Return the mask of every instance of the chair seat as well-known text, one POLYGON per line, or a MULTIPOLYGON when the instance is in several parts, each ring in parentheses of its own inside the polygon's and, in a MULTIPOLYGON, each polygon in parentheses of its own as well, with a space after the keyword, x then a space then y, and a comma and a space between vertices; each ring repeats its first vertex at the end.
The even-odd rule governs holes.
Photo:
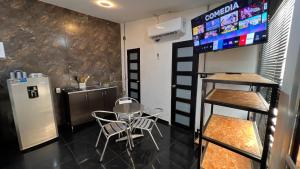
POLYGON ((119 114, 118 118, 119 120, 128 121, 128 115, 124 114, 119 114))
POLYGON ((109 134, 107 135, 111 135, 123 132, 124 131, 127 129, 127 126, 124 124, 112 122, 112 123, 105 124, 103 127, 104 127, 104 130, 109 134))
POLYGON ((151 123, 155 121, 154 120, 145 118, 140 118, 138 119, 134 122, 132 126, 134 127, 132 128, 145 129, 149 129, 151 127, 151 123))

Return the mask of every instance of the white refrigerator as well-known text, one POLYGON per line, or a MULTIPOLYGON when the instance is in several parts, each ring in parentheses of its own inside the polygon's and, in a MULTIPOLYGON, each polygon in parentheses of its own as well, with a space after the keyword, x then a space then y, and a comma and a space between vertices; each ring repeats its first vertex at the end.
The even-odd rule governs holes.
POLYGON ((48 77, 42 77, 28 78, 20 80, 14 79, 8 79, 7 81, 10 98, 13 112, 14 121, 18 138, 20 150, 24 150, 30 148, 58 137, 57 127, 55 119, 51 92, 48 77))

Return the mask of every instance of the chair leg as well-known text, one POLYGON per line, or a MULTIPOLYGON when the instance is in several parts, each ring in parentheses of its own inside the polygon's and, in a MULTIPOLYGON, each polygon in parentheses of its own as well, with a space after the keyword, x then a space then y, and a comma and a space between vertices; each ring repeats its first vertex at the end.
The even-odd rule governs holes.
POLYGON ((109 141, 109 138, 111 137, 108 137, 105 144, 103 151, 101 155, 100 162, 102 162, 104 156, 107 146, 107 145, 109 141))
POLYGON ((131 145, 130 138, 128 130, 126 130, 127 137, 128 137, 126 145, 126 147, 128 143, 129 144, 129 148, 131 152, 132 150, 132 146, 131 145))
POLYGON ((159 151, 159 148, 153 136, 152 135, 151 131, 147 130, 148 131, 150 136, 151 136, 152 140, 154 143, 156 147, 157 151, 159 151))
POLYGON ((128 132, 128 134, 129 138, 128 138, 131 144, 132 148, 134 148, 134 141, 133 143, 132 133, 133 129, 131 127, 128 132))
POLYGON ((130 138, 131 145, 133 149, 135 147, 131 133, 129 133, 130 135, 129 140, 130 138))
POLYGON ((101 129, 98 136, 95 146, 96 149, 97 147, 102 133, 102 129, 101 129))
POLYGON ((127 139, 126 144, 126 148, 128 144, 129 146, 130 151, 131 149, 131 147, 129 141, 127 139))
POLYGON ((163 137, 163 136, 161 132, 156 123, 155 122, 155 126, 157 130, 158 131, 160 136, 161 136, 162 139, 163 137))

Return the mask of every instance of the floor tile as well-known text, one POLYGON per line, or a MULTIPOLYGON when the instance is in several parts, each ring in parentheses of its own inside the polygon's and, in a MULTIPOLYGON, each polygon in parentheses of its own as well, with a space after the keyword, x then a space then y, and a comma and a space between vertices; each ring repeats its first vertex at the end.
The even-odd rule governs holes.
POLYGON ((106 164, 100 163, 98 162, 100 161, 88 160, 84 162, 85 163, 80 164, 81 169, 122 169, 120 168, 125 169, 129 169, 130 167, 126 164, 128 163, 124 162, 121 158, 118 158, 114 159, 106 164))
POLYGON ((170 146, 169 150, 167 150, 161 153, 158 158, 162 161, 166 163, 170 162, 171 163, 175 165, 179 168, 183 169, 187 169, 191 167, 193 163, 197 158, 196 158, 197 156, 196 155, 193 147, 179 142, 176 142, 176 143, 171 146, 170 146))
MULTIPOLYGON (((94 145, 83 142, 78 141, 76 142, 72 142, 68 144, 67 145, 67 146, 70 150, 74 156, 74 157, 79 164, 80 164, 88 160, 97 159, 98 162, 99 160, 104 148, 104 142, 100 142, 100 143, 96 149, 94 146, 94 145)), ((103 161, 106 162, 118 157, 119 155, 117 154, 109 148, 109 145, 106 149, 103 161)))
POLYGON ((31 151, 24 153, 20 153, 17 147, 8 149, 6 158, 1 158, 0 164, 0 168, 7 169, 170 169, 190 169, 193 165, 196 165, 195 160, 196 160, 193 141, 193 133, 177 127, 170 127, 170 126, 158 123, 159 128, 163 134, 163 138, 160 137, 156 129, 153 128, 152 134, 160 149, 158 152, 149 134, 144 131, 144 137, 136 139, 134 141, 135 146, 131 152, 126 147, 126 141, 116 143, 115 140, 117 136, 112 137, 108 144, 108 146, 102 163, 99 162, 100 157, 104 147, 105 142, 105 138, 102 134, 98 147, 95 149, 95 144, 99 131, 99 127, 97 124, 91 125, 81 129, 74 133, 65 132, 61 132, 58 141, 49 144, 31 151))
POLYGON ((138 151, 133 151, 131 152, 129 151, 122 154, 122 159, 127 162, 128 165, 132 168, 138 169, 142 169, 149 165, 155 158, 159 153, 158 152, 148 151, 144 152, 138 151))
MULTIPOLYGON (((80 167, 75 160, 73 160, 68 162, 67 162, 60 165, 58 165, 52 169, 82 169, 80 167)), ((43 169, 45 169, 44 167, 43 169)))
POLYGON ((98 134, 100 130, 98 126, 94 125, 95 126, 90 126, 84 129, 79 130, 78 132, 72 133, 68 131, 68 132, 61 134, 61 136, 66 143, 77 142, 75 141, 85 142, 91 144, 95 144, 98 134))
POLYGON ((33 169, 46 168, 44 169, 50 168, 54 168, 58 166, 73 160, 73 156, 72 155, 64 145, 60 142, 54 142, 44 146, 36 150, 28 151, 30 152, 18 153, 12 160, 8 166, 7 164, 7 168, 16 168, 33 169))
POLYGON ((104 169, 104 164, 99 162, 100 161, 94 160, 88 159, 90 160, 87 160, 80 164, 81 169, 104 169))
POLYGON ((174 128, 172 125, 171 129, 172 128, 170 135, 171 135, 173 141, 175 141, 191 145, 195 144, 194 143, 194 133, 192 131, 188 131, 181 128, 175 126, 174 128))
POLYGON ((117 158, 104 165, 104 169, 121 169, 119 168, 126 169, 130 169, 130 168, 124 160, 119 157, 120 158, 117 158))
POLYGON ((164 161, 158 158, 156 159, 152 162, 152 163, 145 167, 145 169, 180 169, 180 167, 175 164, 174 161, 164 161))

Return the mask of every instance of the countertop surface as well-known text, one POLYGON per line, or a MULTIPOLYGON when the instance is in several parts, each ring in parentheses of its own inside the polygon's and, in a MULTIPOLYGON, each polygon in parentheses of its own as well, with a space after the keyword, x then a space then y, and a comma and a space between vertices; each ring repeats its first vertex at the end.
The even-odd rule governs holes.
POLYGON ((103 90, 112 88, 116 88, 116 86, 112 86, 106 87, 99 86, 95 85, 97 86, 88 86, 84 89, 74 88, 63 88, 62 91, 67 93, 69 94, 76 93, 87 92, 99 90, 103 90))

